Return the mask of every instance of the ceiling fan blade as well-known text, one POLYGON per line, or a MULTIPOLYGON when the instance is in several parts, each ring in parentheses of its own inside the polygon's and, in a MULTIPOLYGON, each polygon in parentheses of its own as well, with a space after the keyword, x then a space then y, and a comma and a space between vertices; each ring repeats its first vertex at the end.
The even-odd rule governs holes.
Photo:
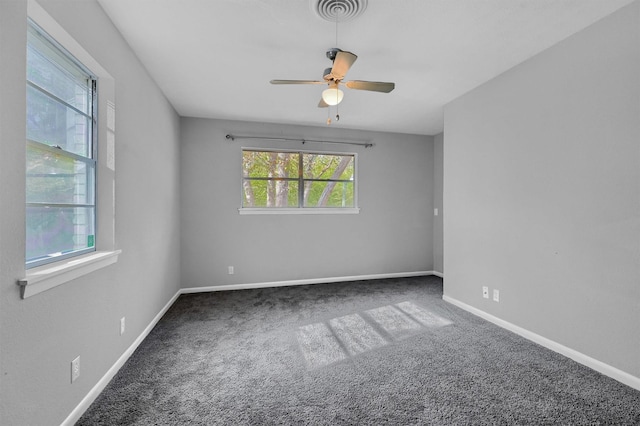
POLYGON ((388 93, 395 89, 395 83, 391 82, 383 82, 363 81, 359 81, 355 80, 344 83, 348 88, 358 90, 362 90, 379 92, 388 93))
POLYGON ((273 84, 327 84, 327 82, 325 81, 309 80, 271 80, 270 83, 273 84))
POLYGON ((330 106, 324 101, 325 100, 321 98, 319 104, 318 102, 318 107, 321 108, 325 108, 330 106))
POLYGON ((343 51, 339 51, 336 55, 330 75, 334 80, 342 80, 346 74, 357 58, 357 57, 354 53, 343 51))

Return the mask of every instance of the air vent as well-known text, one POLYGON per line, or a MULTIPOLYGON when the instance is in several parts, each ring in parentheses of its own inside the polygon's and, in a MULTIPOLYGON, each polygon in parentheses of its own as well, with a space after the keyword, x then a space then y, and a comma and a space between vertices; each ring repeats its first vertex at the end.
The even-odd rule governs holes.
POLYGON ((369 0, 310 0, 310 6, 314 13, 319 17, 330 22, 345 22, 353 19, 361 15, 366 9, 369 0))

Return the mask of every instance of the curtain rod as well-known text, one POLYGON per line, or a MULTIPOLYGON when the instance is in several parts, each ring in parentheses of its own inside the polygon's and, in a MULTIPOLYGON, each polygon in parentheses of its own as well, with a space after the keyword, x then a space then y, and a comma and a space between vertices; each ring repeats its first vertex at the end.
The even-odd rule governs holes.
POLYGON ((273 137, 251 136, 245 136, 226 134, 226 139, 233 141, 236 139, 260 139, 264 140, 287 141, 300 141, 303 145, 308 142, 324 143, 333 144, 340 144, 349 145, 362 146, 366 148, 373 147, 375 144, 368 142, 353 142, 339 141, 321 140, 301 138, 295 138, 273 137))

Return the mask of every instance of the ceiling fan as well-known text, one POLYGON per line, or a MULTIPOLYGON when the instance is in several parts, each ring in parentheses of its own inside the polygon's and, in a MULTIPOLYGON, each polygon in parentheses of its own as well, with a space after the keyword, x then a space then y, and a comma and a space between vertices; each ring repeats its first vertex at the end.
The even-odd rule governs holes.
POLYGON ((395 83, 391 82, 380 82, 356 80, 342 82, 347 73, 357 58, 355 54, 336 48, 331 48, 326 52, 326 56, 333 62, 333 67, 325 69, 322 80, 271 80, 270 84, 325 84, 329 87, 322 92, 322 97, 318 105, 321 108, 337 105, 342 101, 344 94, 340 87, 342 85, 350 89, 389 93, 395 88, 395 83))

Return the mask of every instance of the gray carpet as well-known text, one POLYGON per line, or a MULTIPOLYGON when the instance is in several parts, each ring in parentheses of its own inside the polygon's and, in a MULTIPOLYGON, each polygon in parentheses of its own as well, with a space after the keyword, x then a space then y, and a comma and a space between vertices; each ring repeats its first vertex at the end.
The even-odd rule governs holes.
POLYGON ((79 421, 78 425, 396 425, 422 424, 433 425, 640 425, 640 391, 633 389, 442 301, 442 281, 435 276, 185 295, 180 297, 79 421))

